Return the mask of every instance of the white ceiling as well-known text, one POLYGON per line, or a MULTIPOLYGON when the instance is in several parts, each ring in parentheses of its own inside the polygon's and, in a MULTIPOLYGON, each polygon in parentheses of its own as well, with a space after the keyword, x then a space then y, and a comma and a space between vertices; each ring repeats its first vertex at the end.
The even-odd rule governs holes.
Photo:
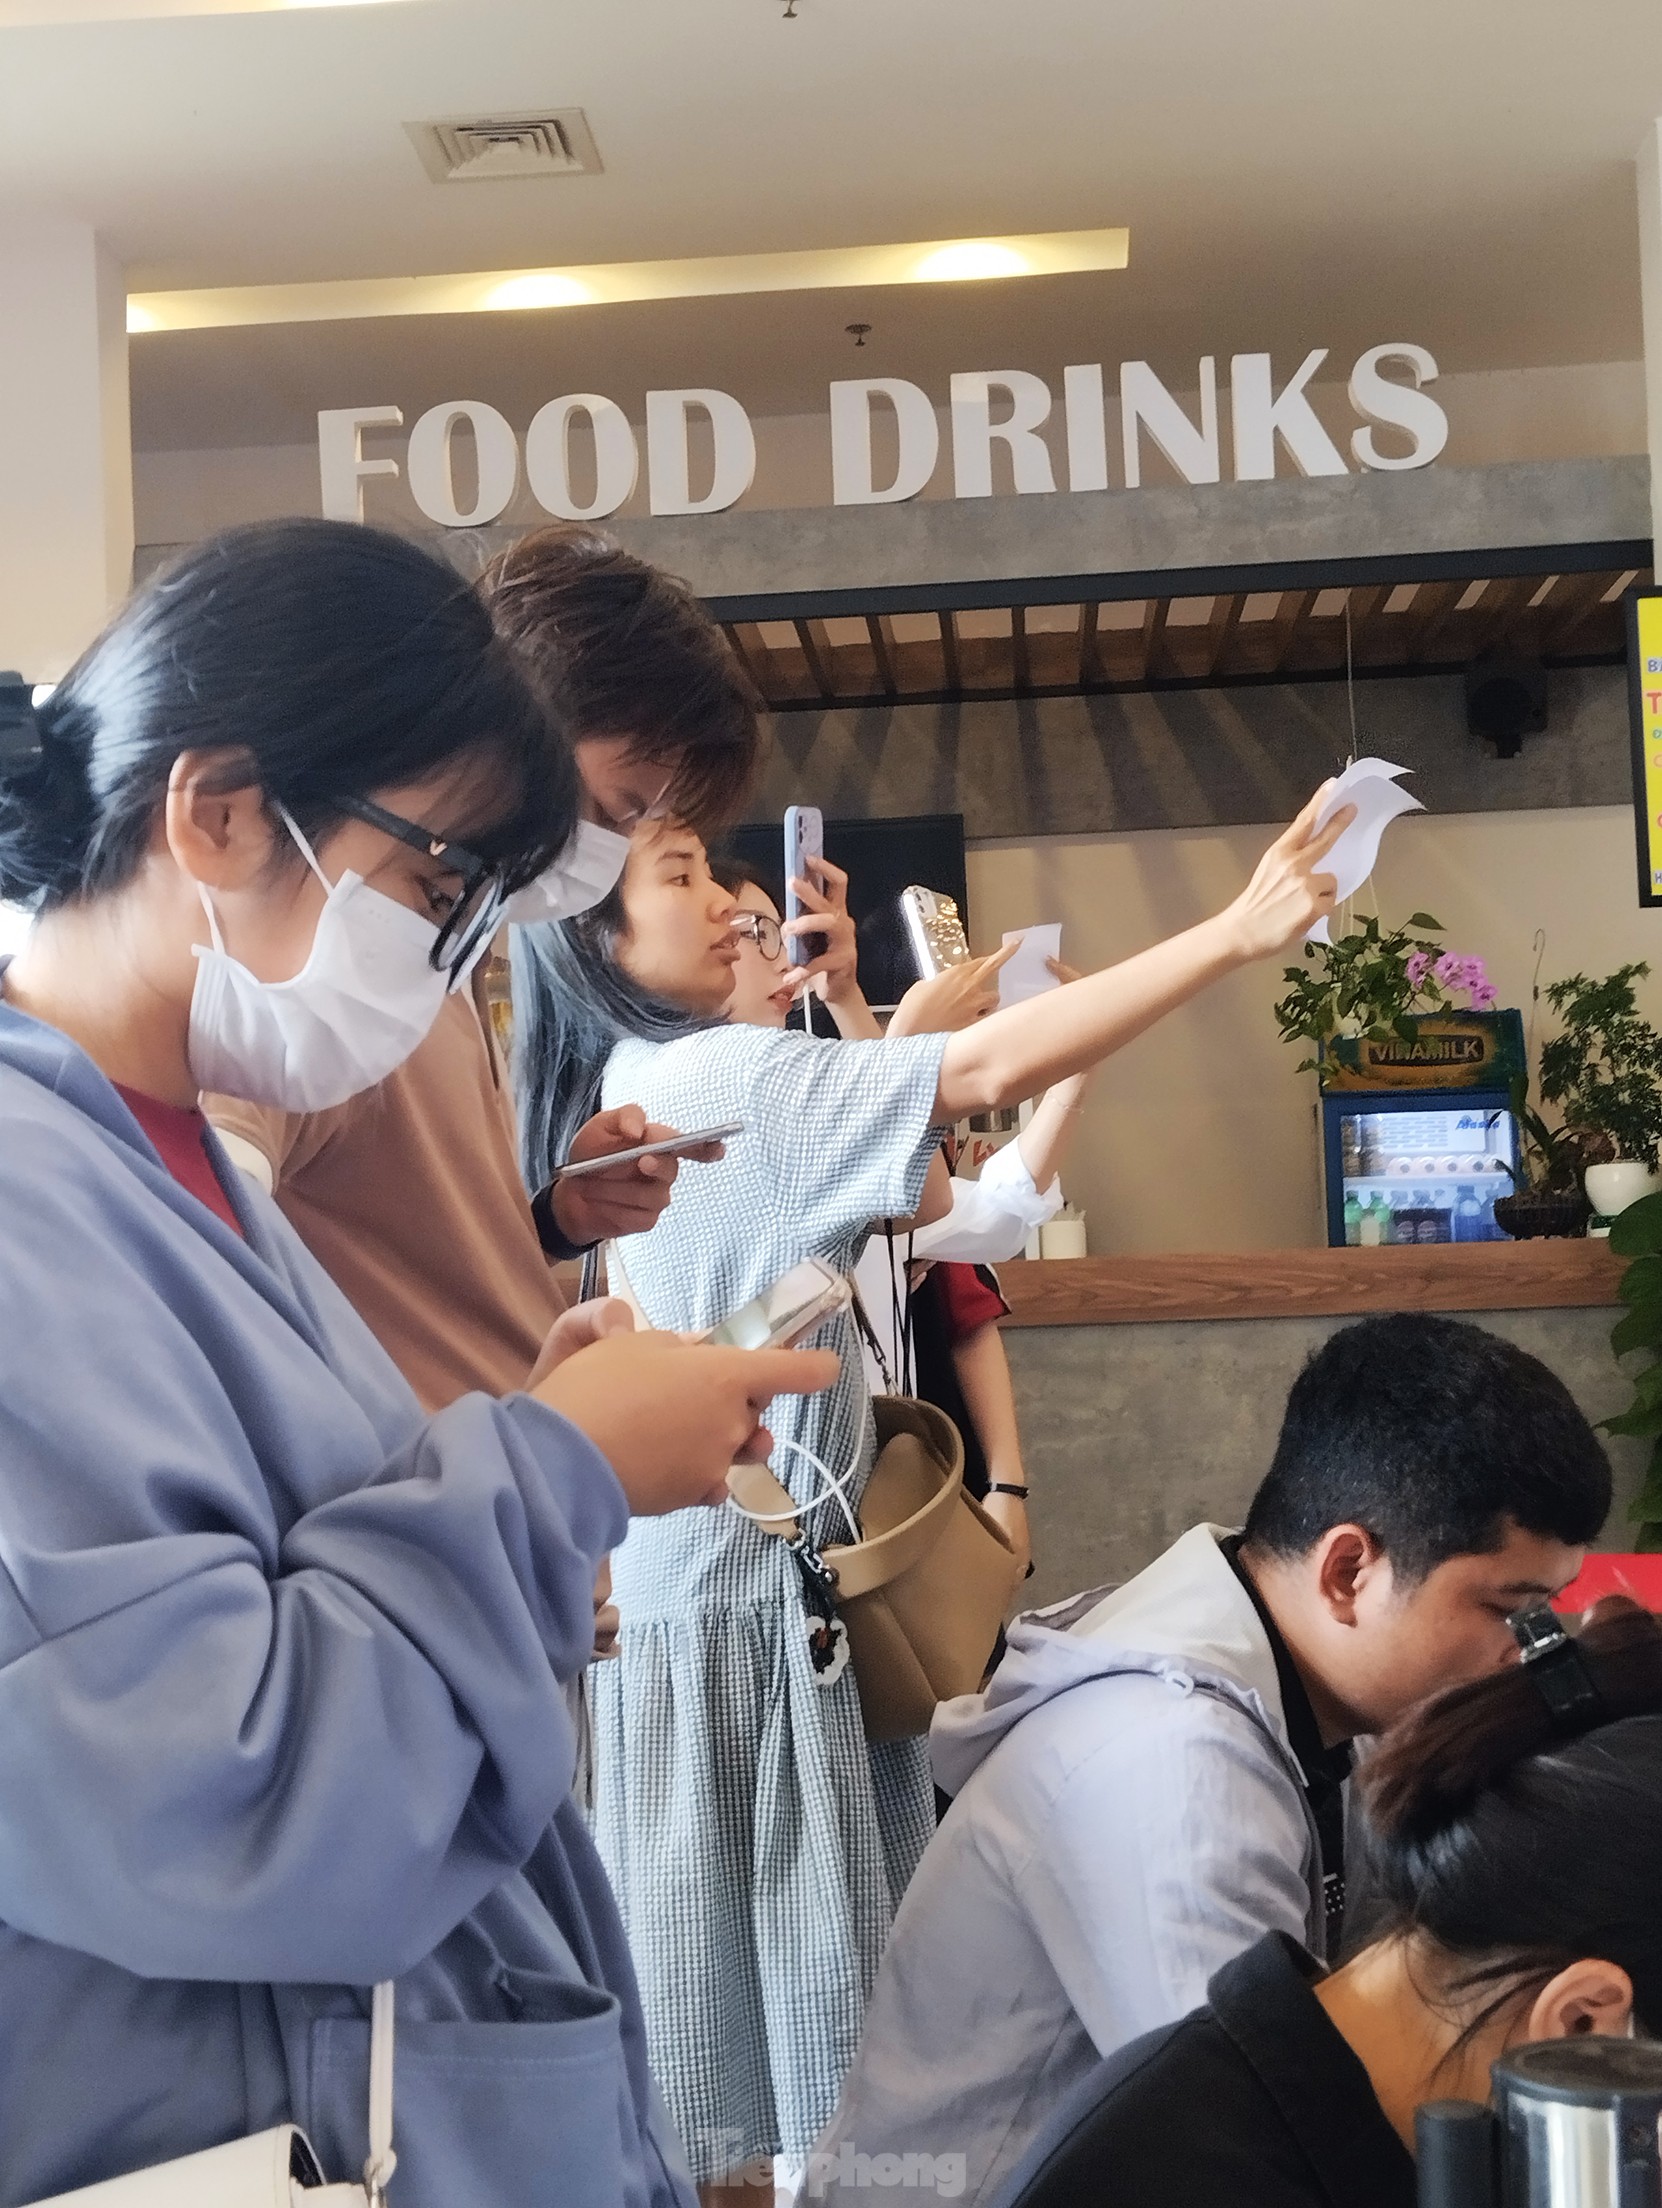
POLYGON ((724 383, 761 407, 803 405, 845 361, 844 322, 873 322, 872 373, 1147 356, 1174 373, 1203 350, 1350 348, 1392 337, 1426 342, 1446 369, 1635 357, 1640 349, 1632 154, 1662 102, 1662 11, 1653 0, 1234 0, 800 0, 790 22, 780 0, 407 0, 401 5, 0 29, 0 207, 64 206, 105 231, 138 290, 665 257, 1129 224, 1132 265, 1122 274, 874 295, 824 294, 509 316, 140 338, 133 349, 141 442, 271 441, 316 405, 421 396, 385 373, 418 350, 435 395, 495 396, 490 386, 628 391, 656 378, 724 383), (415 155, 405 122, 542 105, 585 108, 605 172, 539 183, 433 185, 415 155))

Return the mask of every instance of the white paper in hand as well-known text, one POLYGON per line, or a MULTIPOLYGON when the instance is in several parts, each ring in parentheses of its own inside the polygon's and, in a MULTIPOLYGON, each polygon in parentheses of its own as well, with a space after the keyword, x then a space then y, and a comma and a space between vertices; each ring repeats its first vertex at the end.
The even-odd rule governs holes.
MULTIPOLYGON (((1356 761, 1338 777, 1318 818, 1319 829, 1346 803, 1356 807, 1356 818, 1344 829, 1320 870, 1336 876, 1338 902, 1342 904, 1360 890, 1374 871, 1383 833, 1390 821, 1411 810, 1423 809, 1419 800, 1400 786, 1396 778, 1410 771, 1372 756, 1356 761)), ((1328 920, 1324 915, 1308 932, 1307 940, 1326 943, 1331 941, 1328 920)))
POLYGON ((1046 960, 1060 957, 1061 924, 1042 924, 1004 933, 1001 944, 1018 946, 1013 956, 998 972, 1000 1010, 1025 1001, 1060 985, 1056 976, 1049 971, 1046 960))

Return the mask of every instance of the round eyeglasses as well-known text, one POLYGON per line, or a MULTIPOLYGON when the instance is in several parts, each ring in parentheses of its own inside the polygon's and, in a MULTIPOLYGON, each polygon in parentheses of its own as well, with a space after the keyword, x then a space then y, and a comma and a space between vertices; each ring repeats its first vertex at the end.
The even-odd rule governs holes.
POLYGON ((779 957, 784 947, 784 940, 780 923, 770 915, 741 909, 733 916, 732 927, 736 935, 752 940, 763 958, 770 961, 779 957))

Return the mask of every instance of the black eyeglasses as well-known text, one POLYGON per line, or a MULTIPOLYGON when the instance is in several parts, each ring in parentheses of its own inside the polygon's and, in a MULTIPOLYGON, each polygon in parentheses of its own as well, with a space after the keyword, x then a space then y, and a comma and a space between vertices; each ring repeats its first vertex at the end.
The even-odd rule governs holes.
POLYGON ((354 797, 338 799, 339 810, 376 828, 429 857, 443 859, 447 870, 460 875, 462 885, 439 929, 429 960, 435 970, 448 971, 453 983, 465 972, 474 956, 497 930, 507 898, 503 862, 487 859, 458 843, 442 838, 367 799, 354 797))
POLYGON ((752 939, 764 959, 771 960, 779 956, 783 948, 783 937, 780 923, 768 915, 742 909, 735 913, 731 924, 735 934, 752 939))

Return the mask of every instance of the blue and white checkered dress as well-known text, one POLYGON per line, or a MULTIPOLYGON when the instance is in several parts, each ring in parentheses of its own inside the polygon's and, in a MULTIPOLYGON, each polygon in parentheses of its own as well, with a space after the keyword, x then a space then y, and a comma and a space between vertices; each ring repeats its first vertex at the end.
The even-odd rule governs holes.
MULTIPOLYGON (((831 2116, 897 1902, 935 1825, 926 1741, 868 1744, 851 1673, 822 1686, 811 1666, 801 1579, 782 1542, 724 1508, 636 1521, 613 1564, 622 1627, 619 1658, 594 1668, 596 1838, 618 1895, 641 1983, 652 2063, 699 2180, 718 2178, 760 2154, 804 2155, 831 2116)), ((808 1254, 848 1271, 875 1218, 914 1210, 936 1142, 932 1124, 943 1036, 848 1044, 743 1026, 714 1028, 664 1045, 622 1043, 605 1069, 603 1106, 638 1102, 652 1119, 685 1128, 739 1120, 745 1128, 720 1166, 683 1166, 665 1219, 621 1248, 632 1290, 655 1325, 688 1330, 716 1323, 808 1254)), ((870 1401, 854 1324, 843 1314, 813 1338, 842 1352, 841 1379, 821 1396, 775 1400, 769 1429, 806 1444, 839 1477, 859 1450, 864 1478, 874 1450, 870 1401)), ((772 1468, 799 1499, 818 1492, 820 1476, 794 1453, 777 1449, 772 1468)), ((809 1521, 825 1540, 837 1538, 833 1504, 809 1521)))

